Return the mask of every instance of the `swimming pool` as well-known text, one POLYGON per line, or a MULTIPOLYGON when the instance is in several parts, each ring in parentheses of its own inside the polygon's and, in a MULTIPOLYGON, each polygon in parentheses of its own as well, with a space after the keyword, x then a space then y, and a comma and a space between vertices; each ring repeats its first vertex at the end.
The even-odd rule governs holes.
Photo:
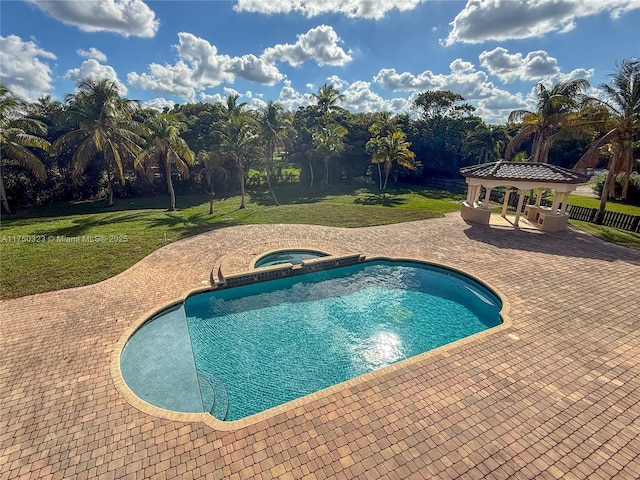
POLYGON ((367 261, 356 265, 239 287, 197 294, 187 298, 184 303, 157 315, 142 325, 127 342, 120 356, 120 368, 126 384, 139 398, 164 409, 183 412, 208 412, 219 420, 231 421, 244 418, 501 324, 501 301, 492 291, 469 277, 447 269, 415 262, 367 261))

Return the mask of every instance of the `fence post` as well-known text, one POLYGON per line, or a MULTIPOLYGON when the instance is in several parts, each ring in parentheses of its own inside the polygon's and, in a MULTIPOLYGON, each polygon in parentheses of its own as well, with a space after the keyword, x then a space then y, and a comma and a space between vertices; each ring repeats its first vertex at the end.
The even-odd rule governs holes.
POLYGON ((588 221, 589 223, 593 223, 595 219, 596 215, 598 211, 597 209, 591 209, 591 210, 588 221))
POLYGON ((631 232, 639 232, 640 234, 640 216, 635 216, 631 226, 630 229, 631 232))

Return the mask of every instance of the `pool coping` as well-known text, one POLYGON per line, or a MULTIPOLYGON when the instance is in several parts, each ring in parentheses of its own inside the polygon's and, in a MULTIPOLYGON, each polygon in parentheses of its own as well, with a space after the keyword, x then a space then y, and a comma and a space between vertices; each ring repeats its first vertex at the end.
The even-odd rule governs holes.
MULTIPOLYGON (((110 374, 117 390, 131 406, 145 413, 168 420, 192 423, 201 422, 217 431, 232 432, 273 418, 279 415, 291 412, 295 414, 304 412, 297 410, 317 400, 345 391, 362 384, 424 362, 447 351, 478 340, 489 335, 494 335, 512 326, 510 315, 511 304, 503 293, 488 282, 481 280, 458 268, 442 262, 434 262, 418 258, 381 256, 361 256, 363 261, 380 261, 413 262, 425 265, 444 268, 471 279, 486 287, 500 299, 502 306, 500 312, 501 324, 373 371, 317 391, 241 419, 230 421, 223 421, 206 412, 196 413, 189 413, 174 411, 155 406, 138 397, 126 384, 120 366, 120 357, 129 338, 146 322, 163 311, 181 304, 189 297, 196 294, 219 290, 215 283, 207 287, 200 287, 188 290, 184 294, 146 312, 136 319, 119 338, 112 352, 110 364, 110 374)), ((246 271, 246 275, 254 277, 256 271, 246 271)))

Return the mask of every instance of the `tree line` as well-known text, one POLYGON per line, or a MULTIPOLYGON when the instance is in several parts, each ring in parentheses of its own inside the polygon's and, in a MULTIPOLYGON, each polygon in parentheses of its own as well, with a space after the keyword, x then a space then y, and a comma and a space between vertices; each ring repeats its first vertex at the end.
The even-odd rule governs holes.
POLYGON ((292 176, 290 168, 301 173, 294 180, 313 188, 323 189, 335 182, 369 182, 385 192, 389 179, 418 184, 426 178, 457 178, 461 167, 501 159, 547 162, 577 170, 605 166, 610 170, 602 195, 603 207, 618 175, 622 181, 622 195, 627 196, 630 174, 637 168, 640 122, 640 61, 632 59, 620 62, 607 84, 601 85, 596 96, 587 96, 589 85, 586 80, 575 80, 548 87, 541 83, 536 86, 537 105, 535 111, 514 110, 505 125, 487 125, 461 95, 450 91, 425 91, 416 96, 411 113, 395 115, 389 112, 353 113, 340 106, 343 96, 334 85, 324 84, 314 95, 314 104, 288 112, 278 102, 269 101, 263 109, 252 109, 235 94, 226 96, 225 102, 184 104, 160 111, 142 108, 137 102, 121 97, 113 80, 80 80, 74 93, 66 95, 61 103, 46 96, 31 104, 16 98, 6 86, 0 84, 0 197, 3 211, 11 212, 11 205, 27 205, 104 197, 108 205, 113 205, 114 197, 133 197, 168 194, 168 210, 176 209, 176 193, 209 193, 211 214, 215 195, 241 194, 240 208, 245 208, 246 183, 266 188, 275 206, 279 204, 275 187, 292 176))

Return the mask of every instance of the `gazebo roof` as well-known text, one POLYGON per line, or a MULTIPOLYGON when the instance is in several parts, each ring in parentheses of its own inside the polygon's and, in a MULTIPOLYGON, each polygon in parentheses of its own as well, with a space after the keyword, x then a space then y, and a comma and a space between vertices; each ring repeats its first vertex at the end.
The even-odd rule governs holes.
POLYGON ((522 181, 551 183, 574 184, 586 183, 590 177, 564 168, 553 165, 543 163, 525 162, 513 162, 499 161, 461 168, 460 173, 465 177, 491 180, 522 181))

